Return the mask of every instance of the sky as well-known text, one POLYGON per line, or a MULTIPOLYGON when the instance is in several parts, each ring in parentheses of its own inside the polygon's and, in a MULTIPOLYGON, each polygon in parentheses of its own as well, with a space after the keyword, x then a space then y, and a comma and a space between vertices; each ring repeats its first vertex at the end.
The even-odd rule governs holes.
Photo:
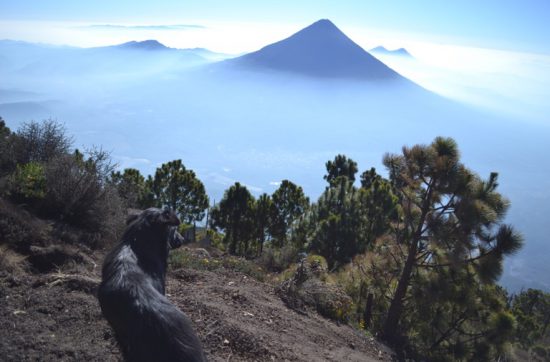
POLYGON ((200 44, 218 51, 237 53, 250 51, 266 43, 290 34, 295 30, 321 18, 329 18, 348 33, 375 41, 396 38, 412 41, 420 40, 440 43, 550 54, 550 0, 492 0, 476 1, 386 0, 328 1, 324 0, 306 1, 287 0, 269 1, 233 0, 203 0, 199 1, 163 0, 159 1, 117 0, 76 1, 72 0, 0 0, 0 38, 85 46, 102 45, 126 39, 133 34, 134 39, 146 35, 159 35, 172 46, 191 46, 200 44), (114 28, 88 27, 88 25, 118 25, 114 28))

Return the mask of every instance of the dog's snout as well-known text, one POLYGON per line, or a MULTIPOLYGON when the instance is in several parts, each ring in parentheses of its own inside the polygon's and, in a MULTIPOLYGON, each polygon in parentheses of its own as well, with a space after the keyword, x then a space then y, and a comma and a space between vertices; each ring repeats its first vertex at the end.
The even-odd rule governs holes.
POLYGON ((171 248, 174 249, 178 248, 184 244, 189 242, 187 242, 187 241, 179 232, 175 231, 171 240, 170 243, 171 248))

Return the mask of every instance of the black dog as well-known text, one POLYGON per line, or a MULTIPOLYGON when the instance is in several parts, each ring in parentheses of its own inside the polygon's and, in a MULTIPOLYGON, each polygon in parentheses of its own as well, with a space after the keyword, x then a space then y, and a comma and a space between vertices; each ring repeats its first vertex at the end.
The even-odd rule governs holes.
POLYGON ((183 237, 176 231, 176 227, 180 222, 175 213, 169 210, 150 208, 128 220, 128 225, 121 242, 106 256, 102 271, 102 282, 98 291, 98 297, 103 314, 114 330, 116 338, 126 361, 206 361, 199 339, 193 330, 189 318, 165 298, 165 276, 169 249, 181 246, 184 241, 183 237))

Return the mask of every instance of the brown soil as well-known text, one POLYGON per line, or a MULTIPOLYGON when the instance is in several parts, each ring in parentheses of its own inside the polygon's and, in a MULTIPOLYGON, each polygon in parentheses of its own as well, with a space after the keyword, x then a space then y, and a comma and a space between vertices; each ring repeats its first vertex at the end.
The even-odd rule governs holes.
MULTIPOLYGON (((288 308, 275 293, 272 285, 259 282, 241 273, 225 269, 206 271, 183 268, 170 272, 168 278, 167 293, 169 299, 190 317, 201 340, 209 361, 368 361, 391 360, 391 351, 375 340, 348 326, 325 319, 314 312, 299 313, 288 308)), ((0 273, 0 360, 5 361, 116 361, 122 359, 110 328, 102 316, 95 294, 99 278, 99 267, 92 268, 87 262, 87 270, 80 266, 60 272, 43 274, 23 274, 16 276, 0 273)), ((91 255, 97 264, 101 265, 101 257, 91 255)))

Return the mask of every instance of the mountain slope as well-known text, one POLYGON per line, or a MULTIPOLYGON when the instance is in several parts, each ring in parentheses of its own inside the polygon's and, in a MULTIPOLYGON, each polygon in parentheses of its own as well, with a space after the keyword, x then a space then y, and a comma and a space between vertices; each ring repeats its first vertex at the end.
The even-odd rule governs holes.
POLYGON ((318 21, 289 37, 285 39, 267 46, 255 52, 233 59, 226 61, 226 63, 249 69, 266 69, 291 72, 316 77, 356 79, 361 80, 395 80, 404 78, 364 50, 350 39, 329 20, 324 19, 318 21))
MULTIPOLYGON (((377 341, 343 323, 339 325, 312 312, 308 313, 298 313, 288 308, 275 293, 272 285, 260 282, 240 272, 223 268, 211 271, 180 268, 168 273, 167 296, 177 306, 189 316, 210 362, 236 361, 362 361, 391 361, 392 351, 377 341)), ((97 252, 86 256, 90 263, 83 265, 69 260, 71 266, 66 266, 52 273, 9 273, 0 269, 0 294, 4 299, 0 308, 0 350, 4 360, 51 360, 78 361, 85 360, 120 361, 121 357, 111 329, 103 317, 96 296, 96 290, 100 280, 102 254, 97 252)), ((222 263, 221 259, 210 259, 210 263, 222 263)), ((197 259, 197 263, 208 259, 197 259)))

